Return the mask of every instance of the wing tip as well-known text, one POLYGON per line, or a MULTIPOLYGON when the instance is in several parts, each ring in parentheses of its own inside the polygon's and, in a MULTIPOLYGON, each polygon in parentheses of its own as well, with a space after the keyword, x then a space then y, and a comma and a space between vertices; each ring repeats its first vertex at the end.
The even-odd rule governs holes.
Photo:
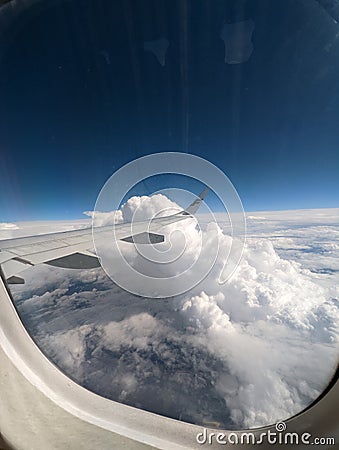
POLYGON ((207 186, 203 189, 203 190, 198 196, 182 213, 182 214, 187 215, 193 215, 196 213, 200 206, 202 202, 205 198, 211 189, 207 186))

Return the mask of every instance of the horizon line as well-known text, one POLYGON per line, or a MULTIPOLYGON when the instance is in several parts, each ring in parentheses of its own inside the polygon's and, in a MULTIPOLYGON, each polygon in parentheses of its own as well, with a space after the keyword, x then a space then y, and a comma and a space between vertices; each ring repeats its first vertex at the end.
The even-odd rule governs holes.
MULTIPOLYGON (((85 210, 81 216, 77 216, 72 218, 61 218, 57 219, 49 218, 45 218, 27 219, 23 218, 18 220, 1 220, 0 218, 0 223, 3 224, 17 223, 26 222, 56 222, 61 221, 65 222, 82 220, 83 221, 87 220, 91 220, 91 217, 87 216, 86 218, 85 210)), ((252 210, 244 210, 244 214, 269 213, 280 213, 298 211, 307 211, 330 210, 339 210, 339 206, 337 207, 327 207, 305 208, 278 209, 274 209, 270 210, 268 209, 252 210)), ((227 214, 227 211, 212 211, 212 213, 217 214, 227 214)), ((210 214, 208 213, 201 213, 197 215, 210 214)), ((110 212, 109 210, 104 212, 110 212)))

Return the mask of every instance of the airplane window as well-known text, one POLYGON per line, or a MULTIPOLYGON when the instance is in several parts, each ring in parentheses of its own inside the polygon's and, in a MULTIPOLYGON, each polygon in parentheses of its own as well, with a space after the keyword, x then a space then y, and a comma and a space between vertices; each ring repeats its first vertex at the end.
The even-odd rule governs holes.
POLYGON ((301 412, 319 397, 334 376, 338 362, 339 287, 338 126, 339 112, 339 17, 335 3, 318 0, 240 0, 234 1, 174 0, 69 0, 13 2, 2 2, 0 10, 0 266, 19 316, 31 337, 49 359, 78 384, 106 398, 188 423, 231 429, 253 428, 272 424, 301 412))

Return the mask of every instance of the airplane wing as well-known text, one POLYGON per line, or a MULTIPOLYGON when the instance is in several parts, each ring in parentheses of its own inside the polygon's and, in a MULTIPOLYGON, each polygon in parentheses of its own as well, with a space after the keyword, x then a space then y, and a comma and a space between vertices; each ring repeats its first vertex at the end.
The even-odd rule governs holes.
MULTIPOLYGON (((2 240, 0 240, 0 267, 8 284, 23 284, 25 280, 17 275, 30 267, 43 263, 58 267, 81 269, 88 269, 100 266, 100 262, 93 250, 94 246, 91 227, 83 229, 2 240)), ((95 229, 96 237, 104 242, 112 238, 112 227, 114 227, 115 238, 125 242, 143 244, 152 244, 165 241, 161 229, 165 226, 189 218, 197 211, 209 189, 207 187, 187 209, 168 216, 155 218, 151 221, 118 224, 109 226, 98 227, 95 229)))

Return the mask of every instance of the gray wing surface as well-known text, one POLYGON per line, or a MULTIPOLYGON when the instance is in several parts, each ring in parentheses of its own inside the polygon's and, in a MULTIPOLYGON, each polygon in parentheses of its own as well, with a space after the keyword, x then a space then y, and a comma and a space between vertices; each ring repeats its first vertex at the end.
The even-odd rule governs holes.
MULTIPOLYGON (((30 267, 43 263, 58 267, 81 269, 89 269, 101 266, 100 262, 94 251, 94 246, 92 234, 92 227, 82 229, 9 239, 0 240, 0 266, 5 278, 9 284, 21 284, 25 281, 17 275, 30 267)), ((207 192, 206 188, 187 209, 175 214, 163 217, 159 217, 149 221, 119 224, 95 228, 96 240, 104 242, 113 239, 132 243, 151 244, 165 241, 161 231, 164 226, 186 219, 196 212, 207 192)))

